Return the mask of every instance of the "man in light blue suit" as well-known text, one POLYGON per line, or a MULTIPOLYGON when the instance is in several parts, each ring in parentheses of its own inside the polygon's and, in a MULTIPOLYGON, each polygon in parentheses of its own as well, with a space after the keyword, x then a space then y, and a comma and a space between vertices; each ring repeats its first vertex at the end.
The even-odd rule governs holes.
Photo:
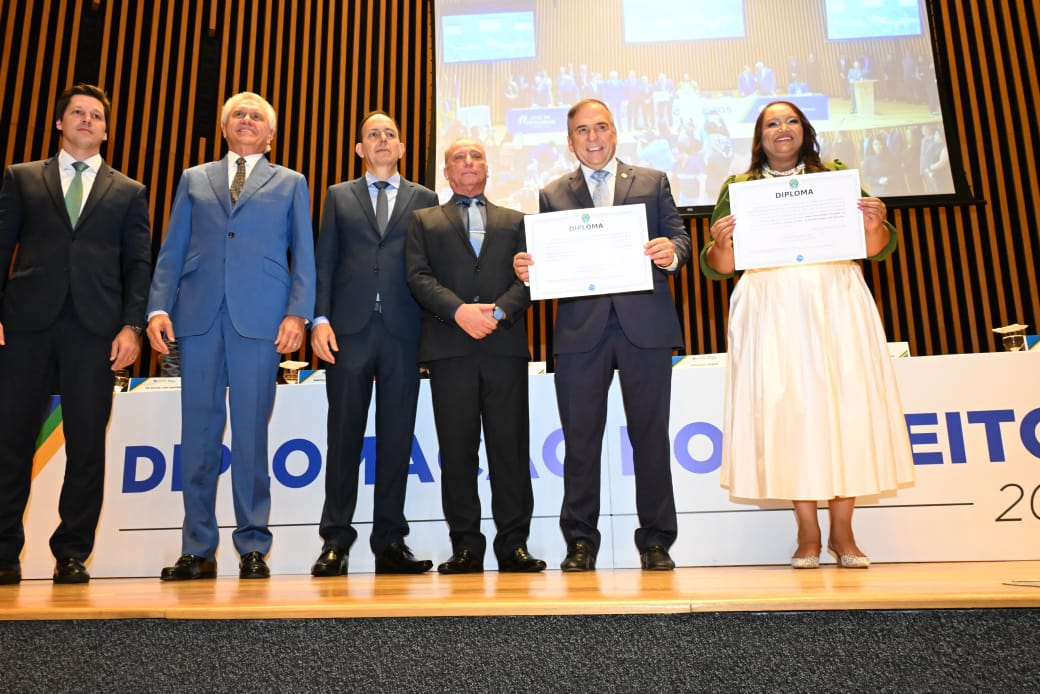
POLYGON ((234 545, 241 556, 240 578, 268 578, 270 573, 265 561, 272 539, 268 526, 270 499, 268 423, 272 411, 279 355, 300 349, 315 303, 314 243, 307 183, 300 173, 271 164, 265 157, 277 126, 274 108, 256 93, 244 92, 228 98, 221 112, 221 126, 230 151, 224 159, 187 169, 181 178, 154 274, 148 304, 148 335, 152 348, 163 355, 169 352, 164 337, 179 346, 182 377, 182 478, 185 513, 181 558, 161 573, 162 580, 215 578, 219 535, 215 507, 228 395, 233 436, 231 476, 236 522, 234 545))

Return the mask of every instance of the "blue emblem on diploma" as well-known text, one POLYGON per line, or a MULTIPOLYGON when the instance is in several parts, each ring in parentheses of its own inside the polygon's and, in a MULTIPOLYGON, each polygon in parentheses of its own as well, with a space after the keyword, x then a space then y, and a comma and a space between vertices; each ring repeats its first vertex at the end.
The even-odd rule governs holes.
POLYGON ((588 223, 590 219, 590 215, 586 213, 581 216, 582 223, 588 223))
POLYGON ((588 286, 588 290, 591 292, 595 291, 596 287, 595 288, 595 284, 590 283, 588 286))

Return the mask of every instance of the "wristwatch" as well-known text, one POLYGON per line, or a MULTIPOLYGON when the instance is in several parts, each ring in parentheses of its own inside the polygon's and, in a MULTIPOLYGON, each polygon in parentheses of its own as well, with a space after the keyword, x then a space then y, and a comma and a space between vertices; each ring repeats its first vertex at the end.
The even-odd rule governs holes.
POLYGON ((145 329, 141 326, 129 323, 124 325, 124 327, 128 327, 132 330, 138 335, 142 335, 145 329))
POLYGON ((506 315, 504 311, 499 307, 495 305, 493 312, 493 316, 496 320, 500 321, 505 319, 506 315))

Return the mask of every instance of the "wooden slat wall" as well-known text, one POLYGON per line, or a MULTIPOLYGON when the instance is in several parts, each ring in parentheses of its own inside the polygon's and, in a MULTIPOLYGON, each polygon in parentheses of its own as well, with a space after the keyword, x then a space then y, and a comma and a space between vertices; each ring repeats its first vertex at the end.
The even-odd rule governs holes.
MULTIPOLYGON (((279 123, 271 160, 303 172, 310 183, 315 229, 327 185, 360 175, 362 162, 353 154, 357 119, 370 109, 381 108, 397 116, 407 148, 401 173, 418 181, 440 166, 428 160, 433 113, 432 3, 422 0, 281 1, 157 0, 151 3, 109 0, 0 0, 0 153, 4 164, 50 156, 57 146, 52 114, 57 93, 74 81, 98 82, 111 93, 114 108, 105 156, 114 166, 149 185, 156 253, 181 170, 223 154, 218 111, 225 97, 247 88, 268 97, 278 111, 279 123)), ((902 232, 902 246, 889 262, 864 266, 891 340, 909 340, 914 355, 996 350, 990 327, 1016 321, 1038 326, 1040 301, 1034 249, 1040 244, 1037 129, 1040 87, 1034 54, 1040 50, 1037 3, 1004 0, 982 3, 938 0, 933 4, 932 28, 944 39, 940 57, 950 75, 949 116, 957 120, 966 177, 981 204, 894 209, 890 216, 902 232)), ((799 0, 777 0, 769 16, 747 15, 749 32, 768 27, 778 38, 768 55, 724 58, 721 43, 715 59, 696 61, 677 49, 667 70, 678 77, 689 71, 704 90, 729 89, 740 64, 761 57, 779 67, 786 62, 788 29, 812 21, 799 0)), ((724 351, 730 283, 706 282, 693 263, 675 278, 674 287, 689 353, 724 351)), ((596 27, 573 33, 591 67, 621 29, 596 13, 594 0, 536 0, 540 13, 552 13, 575 27, 596 27)), ((533 357, 544 360, 551 337, 551 313, 541 306, 531 314, 533 357)), ((823 66, 833 65, 840 51, 856 55, 856 42, 824 43, 817 54, 823 66)), ((544 66, 563 65, 568 46, 548 46, 544 66)), ((689 222, 696 247, 708 236, 706 219, 689 222)), ((634 46, 625 59, 639 70, 645 60, 645 50, 634 46)), ((147 352, 136 372, 155 372, 155 358, 147 352)), ((826 91, 840 88, 830 70, 825 69, 826 91)))
MULTIPOLYGON (((278 127, 270 160, 305 173, 311 189, 313 219, 316 232, 325 190, 331 184, 361 175, 361 161, 353 152, 357 121, 369 110, 381 109, 397 116, 407 148, 401 169, 406 178, 423 179, 427 133, 432 128, 429 111, 432 7, 422 0, 279 1, 158 0, 154 2, 49 0, 0 0, 0 86, 0 154, 3 165, 51 156, 58 144, 52 113, 58 92, 75 81, 98 83, 108 91, 113 101, 110 137, 103 154, 112 165, 148 185, 153 224, 153 251, 157 253, 180 174, 185 168, 220 157, 225 149, 219 126, 219 109, 226 97, 245 89, 265 95, 278 112, 278 127)), ((156 358, 146 350, 136 373, 156 373, 156 358)), ((309 349, 298 356, 310 358, 309 349)))

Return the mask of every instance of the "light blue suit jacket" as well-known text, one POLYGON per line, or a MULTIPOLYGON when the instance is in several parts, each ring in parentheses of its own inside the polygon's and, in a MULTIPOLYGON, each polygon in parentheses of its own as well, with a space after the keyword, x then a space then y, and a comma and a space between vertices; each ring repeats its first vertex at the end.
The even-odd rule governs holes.
POLYGON ((237 332, 245 337, 274 341, 283 316, 292 315, 312 320, 315 298, 314 242, 307 183, 300 173, 272 164, 264 157, 256 163, 235 206, 230 203, 226 159, 189 168, 182 174, 154 274, 147 308, 148 314, 161 310, 170 314, 176 336, 203 335, 213 324, 222 302, 226 299, 227 309, 237 332), (287 257, 287 250, 291 253, 292 266, 287 257))

